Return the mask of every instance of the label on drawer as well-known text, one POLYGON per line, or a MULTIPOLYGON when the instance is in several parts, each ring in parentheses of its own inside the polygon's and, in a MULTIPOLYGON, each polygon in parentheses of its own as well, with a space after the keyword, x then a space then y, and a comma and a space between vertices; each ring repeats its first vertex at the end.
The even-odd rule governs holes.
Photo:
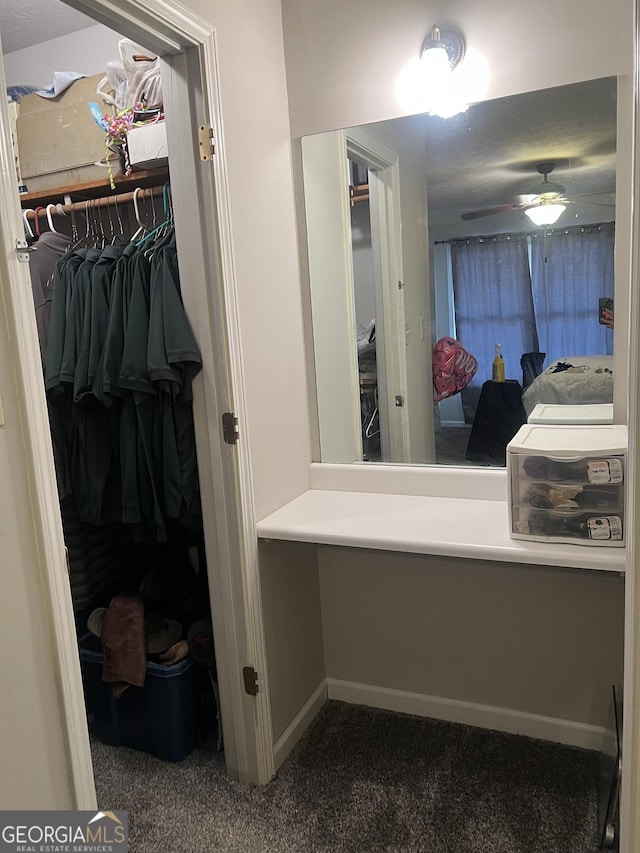
POLYGON ((621 459, 615 458, 595 460, 589 461, 587 465, 588 479, 590 483, 602 484, 605 483, 623 483, 623 478, 622 463, 621 459))
POLYGON ((622 519, 618 516, 601 516, 599 517, 589 518, 587 523, 589 538, 596 540, 622 540, 622 519))

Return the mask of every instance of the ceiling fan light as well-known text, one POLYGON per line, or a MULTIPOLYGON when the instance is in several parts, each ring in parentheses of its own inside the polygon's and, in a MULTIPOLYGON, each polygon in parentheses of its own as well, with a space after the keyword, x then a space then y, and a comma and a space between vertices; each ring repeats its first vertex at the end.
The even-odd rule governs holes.
POLYGON ((567 207, 562 204, 555 204, 551 203, 529 208, 525 210, 525 214, 531 219, 534 224, 538 226, 551 225, 555 223, 567 207))

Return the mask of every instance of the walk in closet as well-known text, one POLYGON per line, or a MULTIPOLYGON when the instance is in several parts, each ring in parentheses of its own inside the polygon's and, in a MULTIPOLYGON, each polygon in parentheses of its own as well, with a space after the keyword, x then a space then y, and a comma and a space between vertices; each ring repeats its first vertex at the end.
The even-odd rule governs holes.
MULTIPOLYGON (((202 372, 202 356, 182 296, 168 157, 155 157, 142 168, 129 168, 128 151, 88 122, 89 106, 72 97, 76 85, 83 86, 80 100, 92 95, 104 115, 114 116, 119 107, 107 101, 116 94, 101 77, 101 68, 74 67, 74 56, 64 56, 64 68, 89 74, 49 101, 16 85, 7 87, 19 105, 14 137, 24 229, 19 258, 29 263, 71 593, 90 734, 107 745, 138 748, 171 762, 181 760, 205 743, 221 752, 223 743, 200 483, 193 418, 193 380, 202 372), (80 137, 77 167, 64 168, 73 157, 74 135, 80 137), (91 166, 81 144, 104 155, 91 166), (60 167, 48 174, 41 166, 52 160, 60 167)), ((124 44, 152 69, 155 53, 92 26, 82 32, 111 38, 115 61, 124 44)), ((47 86, 60 66, 52 65, 48 79, 21 81, 47 86)), ((156 102, 156 129, 165 127, 162 105, 156 102)), ((158 92, 160 67, 156 68, 151 86, 158 92)))

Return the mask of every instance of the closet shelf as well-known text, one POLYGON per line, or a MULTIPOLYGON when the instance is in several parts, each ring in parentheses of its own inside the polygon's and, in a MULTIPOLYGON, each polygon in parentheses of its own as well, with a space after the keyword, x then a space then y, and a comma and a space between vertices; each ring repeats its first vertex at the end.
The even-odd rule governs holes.
POLYGON ((64 203, 66 196, 70 196, 73 201, 82 201, 119 194, 129 191, 133 191, 136 187, 147 188, 161 185, 169 179, 169 172, 168 167, 154 170, 137 171, 128 176, 118 176, 114 178, 115 190, 111 191, 106 173, 103 180, 52 188, 29 193, 20 194, 21 207, 26 208, 33 208, 40 205, 64 203))
POLYGON ((349 186, 349 194, 351 207, 353 207, 357 202, 369 200, 369 185, 367 184, 349 186))

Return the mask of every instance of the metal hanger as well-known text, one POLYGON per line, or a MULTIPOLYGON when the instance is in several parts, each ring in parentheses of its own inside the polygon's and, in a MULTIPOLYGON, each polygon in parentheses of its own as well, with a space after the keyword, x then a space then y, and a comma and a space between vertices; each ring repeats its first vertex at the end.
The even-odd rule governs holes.
POLYGON ((24 226, 25 233, 27 237, 32 239, 36 237, 29 223, 27 213, 34 213, 34 209, 27 208, 22 210, 22 215, 24 226))
POLYGON ((134 215, 139 227, 131 238, 130 242, 136 241, 144 232, 148 230, 146 225, 141 221, 138 203, 138 194, 144 190, 138 186, 133 192, 133 199, 134 215))
POLYGON ((46 216, 50 231, 54 233, 58 233, 52 221, 51 208, 58 212, 55 204, 51 203, 46 206, 46 216))

